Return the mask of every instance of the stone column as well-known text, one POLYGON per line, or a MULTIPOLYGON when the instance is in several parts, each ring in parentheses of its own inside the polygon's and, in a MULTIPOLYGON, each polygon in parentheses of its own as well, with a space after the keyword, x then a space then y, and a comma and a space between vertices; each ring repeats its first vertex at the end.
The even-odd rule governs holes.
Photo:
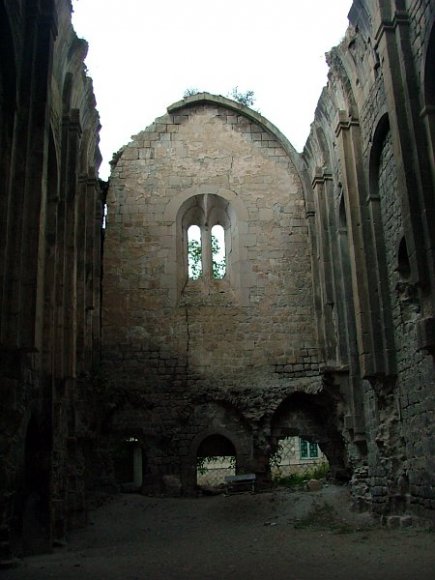
MULTIPOLYGON (((379 54, 382 65, 384 84, 392 136, 394 154, 397 161, 398 181, 398 193, 402 206, 403 222, 412 271, 411 281, 426 290, 435 288, 434 250, 435 246, 434 211, 426 217, 423 208, 433 207, 433 191, 430 178, 430 168, 426 153, 428 150, 425 129, 420 117, 419 84, 415 68, 409 32, 410 23, 407 11, 395 8, 395 3, 379 2, 379 10, 375 12, 378 20, 374 22, 375 38, 375 47, 379 54)), ((435 304, 423 299, 430 293, 422 292, 422 305, 425 315, 433 316, 435 304)))
POLYGON ((356 332, 358 348, 359 363, 363 376, 372 376, 375 372, 373 335, 370 322, 369 283, 366 260, 367 251, 364 239, 363 228, 365 222, 362 202, 366 188, 364 181, 359 134, 359 122, 344 111, 340 111, 336 130, 337 142, 340 152, 344 181, 344 190, 347 224, 349 239, 349 251, 352 285, 352 292, 354 304, 356 332))
POLYGON ((45 245, 44 236, 46 195, 46 166, 44 159, 48 143, 50 98, 50 85, 53 45, 58 30, 54 14, 44 15, 35 7, 26 14, 29 24, 23 49, 25 57, 19 90, 21 97, 20 108, 17 116, 13 148, 13 165, 10 186, 10 202, 8 210, 7 269, 8 274, 5 288, 4 329, 6 341, 10 344, 32 349, 40 347, 42 331, 45 245))
POLYGON ((102 249, 103 233, 102 228, 104 209, 105 194, 102 190, 102 184, 95 181, 93 191, 92 212, 91 214, 93 222, 91 224, 93 238, 92 251, 93 256, 92 261, 92 278, 93 282, 92 289, 92 300, 93 308, 91 312, 92 324, 92 360, 93 364, 97 364, 100 359, 101 329, 101 291, 102 269, 102 249))
POLYGON ((92 357, 93 346, 94 326, 99 327, 98 311, 96 311, 96 296, 99 292, 101 260, 100 246, 101 230, 101 211, 100 206, 98 182, 94 177, 88 176, 86 180, 85 207, 85 234, 84 273, 84 286, 85 290, 84 305, 85 326, 84 337, 84 364, 87 369, 91 368, 93 360, 92 357), (96 221, 96 209, 98 207, 98 218, 96 221))
POLYGON ((77 245, 78 239, 77 220, 79 199, 78 194, 78 179, 79 149, 81 133, 79 110, 72 110, 67 123, 67 139, 66 172, 66 204, 65 271, 64 301, 65 307, 64 316, 65 320, 64 333, 65 375, 72 378, 76 376, 76 344, 77 322, 77 245))
POLYGON ((333 309, 335 302, 333 287, 332 264, 332 259, 330 248, 330 240, 329 217, 327 211, 328 202, 327 198, 331 192, 332 176, 328 173, 318 168, 312 183, 316 208, 316 217, 318 236, 318 261, 322 317, 320 331, 325 352, 325 361, 327 366, 335 366, 337 361, 336 350, 336 327, 333 309))
POLYGON ((78 182, 77 198, 76 205, 77 216, 76 231, 76 261, 77 265, 76 280, 77 303, 76 306, 76 341, 75 345, 77 372, 79 374, 86 369, 85 362, 86 354, 85 350, 86 334, 86 264, 87 250, 86 245, 89 241, 87 235, 87 223, 89 220, 87 213, 87 175, 80 175, 78 182))

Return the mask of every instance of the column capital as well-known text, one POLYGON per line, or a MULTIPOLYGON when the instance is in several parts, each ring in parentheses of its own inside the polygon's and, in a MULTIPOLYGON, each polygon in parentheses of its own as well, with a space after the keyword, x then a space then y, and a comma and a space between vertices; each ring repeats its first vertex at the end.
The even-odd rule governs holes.
POLYGON ((342 131, 348 131, 353 126, 359 126, 359 120, 351 115, 347 111, 339 110, 337 117, 337 124, 335 130, 335 135, 338 137, 342 131))
POLYGON ((376 32, 374 36, 375 40, 375 49, 377 48, 382 37, 386 32, 395 32, 398 26, 409 25, 409 17, 407 12, 403 10, 397 10, 392 19, 382 19, 376 32))

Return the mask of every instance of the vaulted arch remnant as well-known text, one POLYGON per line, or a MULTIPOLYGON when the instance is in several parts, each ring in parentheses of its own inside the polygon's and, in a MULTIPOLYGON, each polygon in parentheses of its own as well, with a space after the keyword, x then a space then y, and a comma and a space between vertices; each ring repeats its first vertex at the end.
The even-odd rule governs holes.
POLYGON ((272 418, 271 425, 272 454, 277 448, 280 440, 295 436, 312 444, 317 444, 326 457, 330 465, 331 477, 337 479, 348 479, 350 475, 348 468, 344 441, 338 426, 337 403, 326 393, 315 395, 300 392, 296 392, 284 400, 277 408, 272 418))
POLYGON ((235 475, 237 468, 237 454, 236 449, 232 441, 226 436, 219 434, 211 434, 204 438, 199 445, 197 453, 197 485, 219 486, 223 486, 225 482, 225 477, 235 475))

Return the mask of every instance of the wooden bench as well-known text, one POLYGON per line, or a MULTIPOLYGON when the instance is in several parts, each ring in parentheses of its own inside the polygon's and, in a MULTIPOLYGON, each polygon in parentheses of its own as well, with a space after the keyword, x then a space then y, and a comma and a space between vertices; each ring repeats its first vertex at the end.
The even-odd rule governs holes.
POLYGON ((246 474, 242 474, 233 476, 225 476, 226 490, 228 494, 233 493, 237 493, 247 491, 255 491, 256 474, 250 473, 246 474))

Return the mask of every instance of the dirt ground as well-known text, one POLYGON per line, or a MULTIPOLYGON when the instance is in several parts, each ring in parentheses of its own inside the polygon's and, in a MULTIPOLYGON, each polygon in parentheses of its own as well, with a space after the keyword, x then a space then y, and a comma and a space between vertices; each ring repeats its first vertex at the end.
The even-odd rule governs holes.
POLYGON ((19 567, 3 571, 0 575, 2 580, 161 580, 224 580, 232 578, 279 580, 433 580, 435 576, 435 534, 428 529, 416 528, 389 530, 373 526, 368 516, 351 513, 347 489, 328 486, 317 492, 292 492, 285 490, 256 494, 249 493, 196 498, 154 498, 128 494, 116 496, 92 513, 90 526, 71 534, 68 545, 51 554, 26 558, 19 567))

